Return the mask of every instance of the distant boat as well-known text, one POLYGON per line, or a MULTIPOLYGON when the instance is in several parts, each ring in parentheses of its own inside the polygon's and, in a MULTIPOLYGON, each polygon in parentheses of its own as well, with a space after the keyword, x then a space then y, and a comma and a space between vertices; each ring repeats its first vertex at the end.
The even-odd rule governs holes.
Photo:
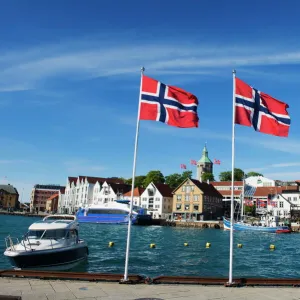
MULTIPOLYGON (((233 223, 233 230, 238 231, 250 231, 269 232, 274 233, 277 231, 284 231, 289 230, 289 227, 287 226, 276 226, 254 225, 240 221, 238 221, 233 223)), ((231 225, 231 221, 230 220, 223 217, 224 230, 230 230, 231 225)))
MULTIPOLYGON (((115 200, 117 201, 96 205, 92 205, 86 208, 81 208, 76 214, 79 223, 91 223, 114 224, 128 224, 129 219, 130 205, 130 200, 115 200)), ((150 214, 149 216, 146 209, 137 206, 133 206, 132 217, 132 224, 137 224, 150 222, 152 218, 150 214)))

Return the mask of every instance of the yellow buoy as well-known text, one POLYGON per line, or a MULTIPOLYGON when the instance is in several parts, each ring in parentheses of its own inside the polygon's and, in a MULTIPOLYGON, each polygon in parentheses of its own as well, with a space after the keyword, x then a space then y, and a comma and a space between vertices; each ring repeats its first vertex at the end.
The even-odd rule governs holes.
POLYGON ((109 242, 108 246, 111 247, 115 246, 114 245, 114 242, 109 242))
POLYGON ((212 243, 207 242, 206 244, 206 248, 210 248, 211 244, 212 243))
POLYGON ((184 243, 184 246, 188 246, 189 244, 188 243, 184 243))
POLYGON ((237 246, 238 248, 242 248, 244 246, 241 244, 237 244, 237 246))
POLYGON ((273 244, 270 245, 270 250, 275 250, 275 245, 273 244))
POLYGON ((156 246, 153 242, 151 245, 150 243, 150 248, 155 248, 156 246))

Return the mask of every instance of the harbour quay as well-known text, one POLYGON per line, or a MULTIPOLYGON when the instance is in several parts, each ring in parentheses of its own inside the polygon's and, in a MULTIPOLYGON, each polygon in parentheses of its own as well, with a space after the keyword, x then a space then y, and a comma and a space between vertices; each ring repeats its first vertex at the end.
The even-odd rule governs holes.
POLYGON ((226 287, 223 285, 204 285, 182 284, 120 284, 117 282, 99 282, 63 280, 46 280, 26 278, 18 278, 2 277, 0 280, 0 299, 21 300, 47 300, 58 299, 62 300, 67 299, 96 300, 147 300, 179 300, 183 299, 188 300, 198 300, 229 299, 233 300, 242 299, 247 299, 252 300, 263 299, 262 293, 268 295, 268 299, 299 299, 299 289, 291 287, 266 287, 262 288, 256 287, 244 287, 240 288, 232 287, 226 287))

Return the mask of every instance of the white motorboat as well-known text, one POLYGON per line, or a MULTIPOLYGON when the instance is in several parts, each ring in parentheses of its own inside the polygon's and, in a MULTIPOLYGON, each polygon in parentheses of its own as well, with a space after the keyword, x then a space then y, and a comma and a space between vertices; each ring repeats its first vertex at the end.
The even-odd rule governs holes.
POLYGON ((49 215, 42 220, 34 223, 29 228, 27 234, 23 237, 21 241, 10 236, 5 239, 6 247, 4 254, 10 261, 12 266, 16 269, 52 270, 66 270, 71 269, 88 257, 88 248, 86 243, 80 239, 78 234, 79 226, 76 216, 68 215, 49 215))

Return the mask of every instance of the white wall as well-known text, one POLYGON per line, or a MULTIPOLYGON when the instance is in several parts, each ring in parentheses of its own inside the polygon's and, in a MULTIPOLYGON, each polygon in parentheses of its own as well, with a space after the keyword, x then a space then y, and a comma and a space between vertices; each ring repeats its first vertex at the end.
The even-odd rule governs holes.
POLYGON ((114 202, 112 201, 117 200, 117 196, 113 190, 107 182, 104 182, 100 191, 100 192, 97 193, 97 203, 95 204, 100 204, 110 202, 114 202))
POLYGON ((245 179, 245 181, 246 184, 256 187, 260 187, 275 186, 275 180, 269 179, 265 177, 261 176, 252 176, 245 179))
POLYGON ((274 206, 268 204, 267 208, 268 212, 271 212, 273 216, 278 216, 282 218, 289 218, 290 216, 290 210, 291 206, 289 202, 285 200, 287 197, 281 195, 283 194, 278 194, 274 196, 271 201, 274 202, 274 206))
POLYGON ((167 214, 171 214, 172 212, 172 205, 173 197, 163 197, 159 191, 155 186, 153 183, 150 183, 142 194, 141 197, 141 205, 143 208, 147 208, 149 214, 152 214, 153 219, 154 218, 166 218, 167 214), (153 194, 150 193, 152 190, 153 194))

